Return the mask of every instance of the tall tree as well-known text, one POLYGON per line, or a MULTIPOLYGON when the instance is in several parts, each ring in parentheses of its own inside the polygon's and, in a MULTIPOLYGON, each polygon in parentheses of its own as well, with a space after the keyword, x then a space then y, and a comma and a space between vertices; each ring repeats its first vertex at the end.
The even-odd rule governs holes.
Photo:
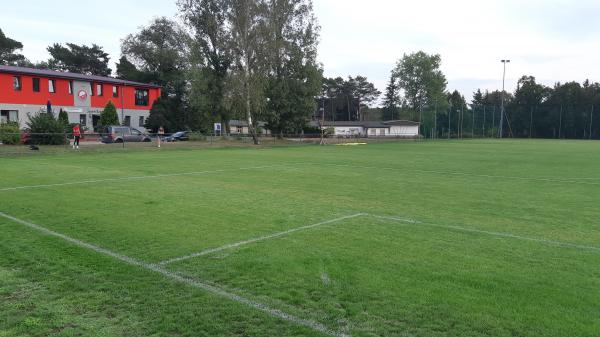
POLYGON ((265 47, 267 40, 265 21, 266 5, 263 1, 249 0, 231 0, 231 7, 227 18, 230 24, 231 34, 230 46, 233 65, 233 73, 231 79, 234 100, 244 113, 244 117, 247 122, 255 144, 259 143, 255 125, 265 104, 264 85, 268 66, 265 47))
POLYGON ((7 37, 0 28, 0 65, 17 65, 22 62, 26 60, 24 56, 17 52, 23 49, 22 43, 7 37))
POLYGON ((153 19, 149 26, 143 27, 135 34, 128 35, 122 42, 121 50, 123 55, 118 66, 121 72, 125 72, 124 76, 141 76, 143 80, 163 86, 164 95, 183 95, 185 85, 184 74, 187 68, 187 50, 189 37, 177 23, 165 17, 153 19), (141 74, 131 70, 132 64, 141 74))
POLYGON ((405 98, 409 106, 413 111, 417 111, 428 105, 438 104, 440 106, 444 104, 447 81, 445 76, 440 69, 441 63, 441 59, 440 55, 429 55, 422 51, 420 51, 412 54, 405 55, 398 62, 393 72, 398 79, 400 88, 404 89, 405 98))
POLYGON ((229 1, 223 0, 178 0, 177 4, 188 27, 194 36, 191 42, 191 67, 189 72, 192 86, 191 102, 208 120, 219 121, 224 125, 227 132, 229 132, 229 120, 231 116, 230 110, 226 108, 226 87, 232 60, 230 44, 231 40, 231 32, 228 20, 230 7, 229 1))
POLYGON ((388 120, 399 119, 399 108, 401 104, 400 88, 396 77, 394 73, 391 73, 390 79, 386 88, 384 97, 383 106, 383 119, 388 120))
POLYGON ((268 43, 269 59, 267 99, 268 98, 266 119, 270 128, 279 133, 290 132, 294 133, 302 130, 315 110, 315 98, 321 93, 322 75, 322 69, 316 61, 319 32, 319 27, 314 15, 312 0, 267 0, 266 12, 267 28, 265 32, 268 43))
POLYGON ((468 113, 468 108, 464 96, 456 90, 451 93, 447 93, 447 99, 449 103, 450 107, 450 113, 448 118, 450 118, 450 127, 449 131, 454 130, 459 138, 464 134, 464 128, 466 121, 468 122, 469 118, 467 117, 468 113))
POLYGON ((79 45, 67 42, 66 46, 59 44, 55 44, 46 48, 52 57, 48 62, 48 66, 52 69, 61 71, 65 71, 90 75, 107 76, 111 75, 111 70, 108 66, 110 58, 108 54, 104 52, 103 48, 95 44, 90 47, 85 45, 79 45))
POLYGON ((188 53, 189 37, 179 25, 171 20, 162 17, 154 19, 148 26, 141 28, 139 32, 127 36, 122 42, 122 56, 117 66, 117 74, 120 78, 147 83, 154 83, 162 86, 162 97, 159 108, 151 110, 151 115, 156 113, 161 114, 165 113, 170 122, 166 124, 159 118, 149 118, 146 124, 150 129, 157 130, 161 125, 171 131, 188 128, 199 128, 197 120, 190 115, 192 111, 186 107, 187 93, 187 82, 185 75, 188 68, 188 53))
POLYGON ((357 120, 364 120, 364 117, 361 113, 361 109, 363 105, 367 107, 378 99, 381 94, 379 90, 375 88, 374 84, 368 81, 366 77, 362 76, 356 76, 353 80, 350 76, 350 81, 353 82, 353 86, 355 90, 354 95, 358 102, 357 120))
POLYGON ((549 92, 549 88, 537 83, 535 77, 531 76, 524 76, 519 79, 517 88, 515 92, 514 97, 508 104, 506 111, 508 111, 507 117, 510 123, 509 124, 510 129, 516 137, 527 137, 532 136, 533 130, 533 115, 542 104, 548 97, 549 92))

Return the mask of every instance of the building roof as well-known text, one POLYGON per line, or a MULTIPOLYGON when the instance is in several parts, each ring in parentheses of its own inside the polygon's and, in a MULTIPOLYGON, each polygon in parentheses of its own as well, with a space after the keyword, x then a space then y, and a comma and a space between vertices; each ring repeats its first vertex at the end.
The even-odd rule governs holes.
MULTIPOLYGON (((417 126, 421 123, 412 121, 404 120, 393 120, 391 121, 334 121, 336 122, 329 121, 325 121, 323 125, 326 127, 352 127, 375 128, 388 128, 392 126, 417 126)), ((315 121, 317 128, 320 122, 321 121, 315 121)))
MULTIPOLYGON (((239 120, 230 120, 229 123, 230 127, 248 127, 248 123, 247 121, 239 120)), ((263 127, 263 129, 266 125, 266 122, 259 121, 258 124, 259 127, 263 127)))
POLYGON ((82 74, 68 72, 64 72, 42 69, 38 69, 22 67, 0 65, 0 73, 6 73, 22 75, 26 75, 73 80, 92 82, 97 82, 121 85, 133 86, 147 88, 161 88, 158 85, 148 84, 108 77, 82 74))

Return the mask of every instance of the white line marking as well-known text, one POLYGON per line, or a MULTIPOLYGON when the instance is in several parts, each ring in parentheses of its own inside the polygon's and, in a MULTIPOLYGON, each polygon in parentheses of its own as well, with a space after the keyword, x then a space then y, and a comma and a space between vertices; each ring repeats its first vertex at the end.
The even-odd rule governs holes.
POLYGON ((500 237, 509 238, 540 243, 562 247, 596 252, 600 253, 600 247, 598 247, 583 245, 566 242, 551 240, 540 238, 529 237, 517 235, 511 233, 491 231, 475 229, 452 225, 445 225, 422 222, 412 222, 396 217, 374 216, 377 218, 385 220, 408 222, 409 223, 433 227, 465 232, 483 234, 500 237))
POLYGON ((306 327, 327 335, 335 337, 350 337, 350 335, 332 330, 322 324, 315 321, 300 318, 277 309, 273 309, 266 305, 232 293, 226 291, 217 287, 170 271, 155 264, 149 264, 141 261, 85 242, 51 230, 31 222, 19 219, 4 213, 0 211, 0 216, 50 236, 56 237, 80 247, 108 256, 127 264, 145 269, 159 274, 174 281, 188 285, 195 288, 201 289, 211 294, 225 298, 235 302, 240 303, 261 311, 273 317, 278 318, 293 323, 297 325, 306 327))
POLYGON ((312 229, 321 226, 354 218, 367 215, 366 213, 358 213, 351 215, 337 218, 313 224, 295 228, 288 230, 267 235, 250 239, 235 243, 225 245, 220 247, 209 249, 196 253, 159 262, 158 265, 165 265, 186 260, 211 254, 225 250, 231 249, 250 244, 287 235, 297 232, 312 229))
POLYGON ((535 181, 559 183, 565 183, 585 185, 600 185, 600 182, 582 181, 577 179, 585 179, 590 180, 598 178, 560 178, 526 177, 508 176, 492 175, 478 174, 459 172, 452 172, 429 170, 421 170, 406 168, 393 168, 387 167, 367 166, 344 164, 318 163, 305 162, 300 164, 316 165, 325 166, 344 167, 362 169, 374 169, 385 170, 400 171, 418 173, 428 173, 432 174, 474 177, 484 178, 505 179, 529 181, 535 181))
POLYGON ((422 224, 422 222, 415 220, 405 218, 393 217, 387 216, 369 215, 371 216, 379 219, 383 219, 401 222, 404 222, 414 224, 422 224))
POLYGON ((13 187, 0 188, 0 192, 41 188, 56 187, 87 184, 92 184, 104 182, 110 182, 132 180, 139 180, 172 177, 185 176, 209 174, 213 173, 232 172, 243 170, 255 170, 282 167, 287 167, 283 163, 278 165, 261 166, 251 167, 247 167, 228 169, 211 170, 203 171, 190 172, 166 174, 139 176, 134 176, 88 180, 71 182, 50 184, 33 185, 13 187))

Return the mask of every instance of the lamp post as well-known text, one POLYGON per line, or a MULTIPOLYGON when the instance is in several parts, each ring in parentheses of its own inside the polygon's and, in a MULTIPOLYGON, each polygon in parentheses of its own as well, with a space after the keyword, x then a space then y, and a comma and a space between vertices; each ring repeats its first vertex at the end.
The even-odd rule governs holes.
POLYGON ((506 65, 508 63, 510 63, 510 60, 500 60, 503 64, 503 80, 501 98, 501 111, 499 131, 499 138, 503 138, 503 129, 505 109, 504 107, 505 91, 505 85, 506 65))

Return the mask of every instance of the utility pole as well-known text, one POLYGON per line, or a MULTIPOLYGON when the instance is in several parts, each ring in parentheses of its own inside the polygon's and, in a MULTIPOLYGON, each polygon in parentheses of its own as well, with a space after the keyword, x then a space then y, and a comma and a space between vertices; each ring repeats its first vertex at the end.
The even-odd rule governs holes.
POLYGON ((532 133, 533 117, 533 107, 531 107, 530 110, 530 121, 529 136, 530 140, 532 137, 532 133))
POLYGON ((322 114, 321 119, 321 138, 320 145, 324 145, 326 144, 325 139, 325 128, 324 130, 325 124, 324 126, 325 118, 325 101, 324 97, 326 96, 323 96, 322 99, 322 105, 321 110, 322 114))
POLYGON ((474 109, 471 109, 472 113, 472 137, 470 138, 474 139, 475 137, 474 138, 475 133, 474 133, 475 117, 475 113, 474 109))
POLYGON ((465 109, 463 105, 461 103, 460 110, 460 139, 463 139, 463 137, 465 133, 464 125, 465 117, 465 109))
POLYGON ((559 128, 558 139, 561 139, 562 129, 562 117, 563 107, 562 104, 560 108, 559 123, 559 128))
POLYGON ((494 138, 494 132, 493 130, 495 126, 495 117, 496 107, 494 104, 492 114, 492 128, 491 137, 494 138))
POLYGON ((593 117, 594 109, 594 105, 592 105, 590 116, 590 121, 589 136, 590 141, 592 138, 592 133, 593 117))
MULTIPOLYGON (((422 130, 423 130, 422 114, 422 110, 423 106, 422 101, 420 102, 419 113, 419 128, 422 130)), ((420 136, 422 133, 422 131, 421 132, 420 130, 420 136)))
POLYGON ((449 108, 448 113, 448 140, 450 140, 451 130, 451 114, 452 108, 453 107, 449 108))
POLYGON ((503 64, 503 80, 501 98, 501 113, 499 131, 499 138, 503 138, 503 128, 505 109, 504 105, 505 93, 505 85, 506 65, 508 63, 510 63, 510 60, 500 60, 503 64))
POLYGON ((482 138, 485 138, 485 134, 486 120, 486 107, 484 104, 483 111, 483 117, 482 134, 482 138))
POLYGON ((434 130, 433 137, 434 139, 437 138, 437 100, 435 104, 434 115, 434 130))

